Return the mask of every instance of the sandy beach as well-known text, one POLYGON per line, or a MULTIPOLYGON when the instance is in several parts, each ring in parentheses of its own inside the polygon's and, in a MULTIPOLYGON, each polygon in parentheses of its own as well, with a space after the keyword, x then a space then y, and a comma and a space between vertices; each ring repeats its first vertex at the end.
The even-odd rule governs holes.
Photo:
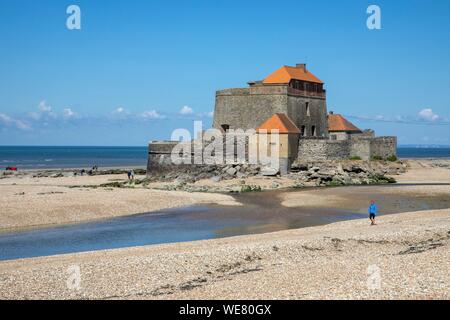
MULTIPOLYGON (((19 176, 0 179, 0 229, 20 228, 45 225, 73 223, 154 211, 169 208, 205 203, 210 203, 226 205, 239 205, 231 196, 215 193, 191 193, 180 191, 166 191, 144 188, 138 186, 127 188, 100 187, 96 188, 91 187, 107 183, 126 181, 126 174, 112 174, 110 175, 63 177, 42 177, 34 178, 30 175, 19 176)), ((144 177, 137 176, 136 180, 144 177)))
POLYGON ((425 160, 411 160, 407 161, 408 169, 404 174, 395 177, 398 183, 450 183, 450 159, 435 159, 431 160, 427 159, 425 160))
MULTIPOLYGON (((0 299, 7 299, 429 299, 450 299, 450 209, 441 209, 380 216, 377 226, 369 226, 367 219, 346 221, 320 226, 269 233, 181 243, 128 248, 14 260, 0 262, 0 299), (67 284, 74 266, 80 270, 80 287, 74 289, 67 284)), ((239 205, 233 197, 223 194, 157 190, 139 187, 133 188, 94 188, 87 186, 123 180, 123 176, 105 175, 88 177, 33 178, 28 176, 0 179, 0 203, 2 207, 2 225, 9 228, 52 223, 56 224, 117 216, 197 203, 210 203, 239 205)), ((422 197, 433 195, 450 198, 450 168, 427 161, 409 161, 407 173, 394 177, 402 184, 385 191, 401 196, 406 194, 422 197), (433 186, 407 184, 418 183, 441 183, 433 186)), ((313 207, 346 205, 353 186, 288 192, 280 199, 283 206, 292 207, 306 206, 313 207)))
POLYGON ((360 187, 330 188, 318 191, 317 189, 286 193, 283 197, 282 205, 288 207, 298 207, 302 206, 313 207, 347 207, 351 205, 355 205, 364 208, 368 205, 366 200, 375 190, 383 195, 388 196, 396 195, 399 196, 411 195, 417 198, 425 200, 426 198, 433 197, 447 198, 449 207, 450 207, 450 184, 448 185, 408 185, 392 187, 360 187), (358 195, 366 194, 368 196, 363 198, 357 197, 352 197, 353 190, 358 192, 358 195))
POLYGON ((377 226, 369 226, 365 219, 335 223, 329 225, 256 235, 192 242, 112 250, 0 262, 0 299, 7 299, 344 299, 450 299, 450 210, 439 210, 383 216, 377 226), (67 283, 70 278, 70 271, 74 266, 80 270, 80 289, 69 289, 67 283))
MULTIPOLYGON (((87 221, 136 214, 189 205, 210 203, 224 205, 240 205, 233 197, 224 193, 208 192, 193 192, 162 190, 175 185, 177 182, 153 182, 145 186, 139 185, 131 185, 126 188, 117 188, 101 185, 127 181, 126 174, 111 174, 88 176, 61 176, 57 174, 53 176, 35 177, 35 172, 31 171, 24 174, 3 177, 0 181, 0 206, 2 210, 0 216, 0 230, 82 222, 87 221)), ((408 169, 404 174, 394 176, 399 183, 441 183, 450 182, 450 160, 411 160, 407 162, 408 169)), ((284 188, 291 188, 296 184, 295 180, 279 177, 271 177, 255 176, 242 179, 234 179, 215 182, 209 179, 200 180, 191 185, 197 188, 201 186, 207 190, 222 189, 239 190, 243 183, 250 186, 258 186, 265 190, 284 188)), ((313 191, 309 192, 302 192, 287 195, 283 203, 286 206, 310 205, 319 206, 328 205, 334 201, 339 204, 339 195, 324 191, 328 196, 324 198, 322 192, 313 191)), ((421 193, 425 195, 430 192, 443 193, 448 193, 450 187, 446 186, 431 187, 424 188, 420 187, 407 187, 397 189, 399 193, 421 193)), ((146 176, 136 176, 136 180, 142 179, 146 176)))

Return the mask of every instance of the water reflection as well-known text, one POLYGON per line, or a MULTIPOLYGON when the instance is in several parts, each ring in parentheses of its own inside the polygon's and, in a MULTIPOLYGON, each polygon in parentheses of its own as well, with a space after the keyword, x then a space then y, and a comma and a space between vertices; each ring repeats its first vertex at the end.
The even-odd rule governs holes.
MULTIPOLYGON (((193 206, 100 221, 11 233, 0 234, 0 260, 50 255, 77 252, 174 242, 189 241, 240 235, 262 233, 327 224, 332 222, 366 217, 366 205, 370 199, 375 199, 380 205, 383 214, 420 210, 448 208, 450 204, 450 199, 437 195, 430 196, 402 195, 376 192, 376 187, 367 187, 363 188, 339 188, 331 192, 344 195, 349 199, 338 208, 311 208, 305 207, 287 208, 280 205, 280 196, 287 191, 277 191, 258 193, 240 194, 235 197, 245 206, 219 206, 213 205, 193 206)), ((326 191, 320 191, 326 197, 326 191)))

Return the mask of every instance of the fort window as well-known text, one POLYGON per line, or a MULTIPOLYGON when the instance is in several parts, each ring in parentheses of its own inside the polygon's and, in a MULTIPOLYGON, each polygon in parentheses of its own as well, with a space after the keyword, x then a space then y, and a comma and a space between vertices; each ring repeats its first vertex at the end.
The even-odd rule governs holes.
POLYGON ((311 134, 312 136, 316 136, 316 126, 312 126, 311 129, 311 134))
POLYGON ((227 132, 229 130, 230 126, 227 124, 222 124, 221 127, 224 132, 227 132))
POLYGON ((303 136, 303 138, 306 134, 306 128, 303 124, 303 126, 301 126, 301 136, 303 136))
POLYGON ((302 88, 302 83, 300 81, 296 80, 292 80, 290 83, 290 87, 294 88, 295 89, 301 90, 302 88))
POLYGON ((309 102, 306 102, 306 115, 309 116, 310 116, 310 111, 309 102))

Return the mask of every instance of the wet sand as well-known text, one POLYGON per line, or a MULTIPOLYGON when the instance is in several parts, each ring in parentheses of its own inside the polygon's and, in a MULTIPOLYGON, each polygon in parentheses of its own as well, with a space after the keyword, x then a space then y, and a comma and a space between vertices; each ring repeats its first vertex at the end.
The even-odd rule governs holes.
POLYGON ((406 172, 401 175, 395 177, 398 183, 450 183, 450 159, 423 159, 419 160, 411 160, 407 161, 408 169, 406 172))
POLYGON ((196 204, 212 203, 224 205, 239 205, 230 195, 210 193, 191 193, 180 191, 166 191, 143 188, 138 186, 127 188, 119 188, 103 187, 95 188, 89 187, 111 182, 126 181, 126 176, 122 175, 79 176, 75 177, 44 177, 34 178, 29 175, 0 179, 0 230, 8 230, 27 227, 74 223, 153 211, 196 204))
MULTIPOLYGON (((2 210, 0 216, 0 230, 7 230, 37 226, 56 225, 94 220, 161 210, 162 209, 198 204, 213 203, 223 205, 240 205, 232 196, 224 194, 157 190, 166 184, 161 182, 151 183, 146 189, 139 186, 131 188, 91 188, 97 185, 126 180, 126 174, 116 174, 92 176, 60 177, 32 177, 33 170, 24 175, 0 178, 0 206, 2 210)), ((408 160, 408 172, 394 177, 400 183, 450 183, 450 160, 408 160)), ((328 194, 328 198, 320 197, 321 191, 313 192, 308 196, 288 196, 282 204, 289 206, 298 205, 306 206, 310 204, 315 206, 340 204, 339 191, 335 194, 328 194)), ((290 179, 273 177, 257 177, 243 179, 247 185, 259 185, 264 189, 292 187, 296 182, 290 179)), ((448 193, 448 187, 444 186, 417 188, 418 190, 406 188, 402 191, 413 194, 417 191, 425 197, 429 192, 440 193, 448 193)), ((210 180, 200 181, 195 184, 209 186, 213 184, 218 186, 233 185, 240 187, 242 179, 214 182, 210 180)), ((136 176, 137 180, 144 176, 136 176)))
POLYGON ((414 211, 450 208, 450 184, 448 193, 433 193, 421 194, 417 191, 423 190, 423 186, 408 186, 409 192, 404 192, 405 186, 389 185, 387 186, 364 186, 340 188, 313 189, 300 191, 290 190, 277 190, 236 194, 232 197, 243 206, 199 205, 161 210, 148 213, 46 228, 38 228, 21 232, 0 232, 0 260, 4 260, 117 248, 208 239, 278 231, 283 230, 323 225, 338 221, 367 218, 367 205, 371 199, 376 199, 379 207, 379 216, 414 211), (290 206, 280 205, 286 197, 290 198, 290 206), (328 200, 314 203, 320 197, 328 200))
POLYGON ((289 192, 282 195, 283 200, 281 204, 287 207, 300 207, 304 206, 313 207, 353 208, 365 214, 369 200, 374 199, 378 204, 379 209, 383 212, 383 208, 390 207, 390 213, 394 212, 417 211, 417 206, 423 210, 429 209, 439 201, 439 208, 450 208, 450 182, 449 184, 427 185, 429 184, 409 185, 364 186, 355 186, 332 188, 317 189, 289 192))

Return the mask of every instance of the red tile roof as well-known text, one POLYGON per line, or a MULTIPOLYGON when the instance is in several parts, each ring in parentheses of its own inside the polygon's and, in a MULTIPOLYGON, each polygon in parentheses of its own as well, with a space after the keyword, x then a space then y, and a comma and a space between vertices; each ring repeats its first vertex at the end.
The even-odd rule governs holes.
POLYGON ((279 129, 279 133, 293 133, 300 134, 300 131, 293 121, 284 113, 275 113, 255 130, 259 132, 262 130, 267 130, 267 133, 269 133, 273 130, 279 129))
POLYGON ((298 67, 284 66, 274 72, 262 81, 265 84, 287 84, 293 79, 322 84, 323 82, 303 67, 298 67))
POLYGON ((328 130, 331 132, 350 132, 355 133, 362 132, 361 130, 342 116, 343 115, 337 114, 328 114, 328 130))

